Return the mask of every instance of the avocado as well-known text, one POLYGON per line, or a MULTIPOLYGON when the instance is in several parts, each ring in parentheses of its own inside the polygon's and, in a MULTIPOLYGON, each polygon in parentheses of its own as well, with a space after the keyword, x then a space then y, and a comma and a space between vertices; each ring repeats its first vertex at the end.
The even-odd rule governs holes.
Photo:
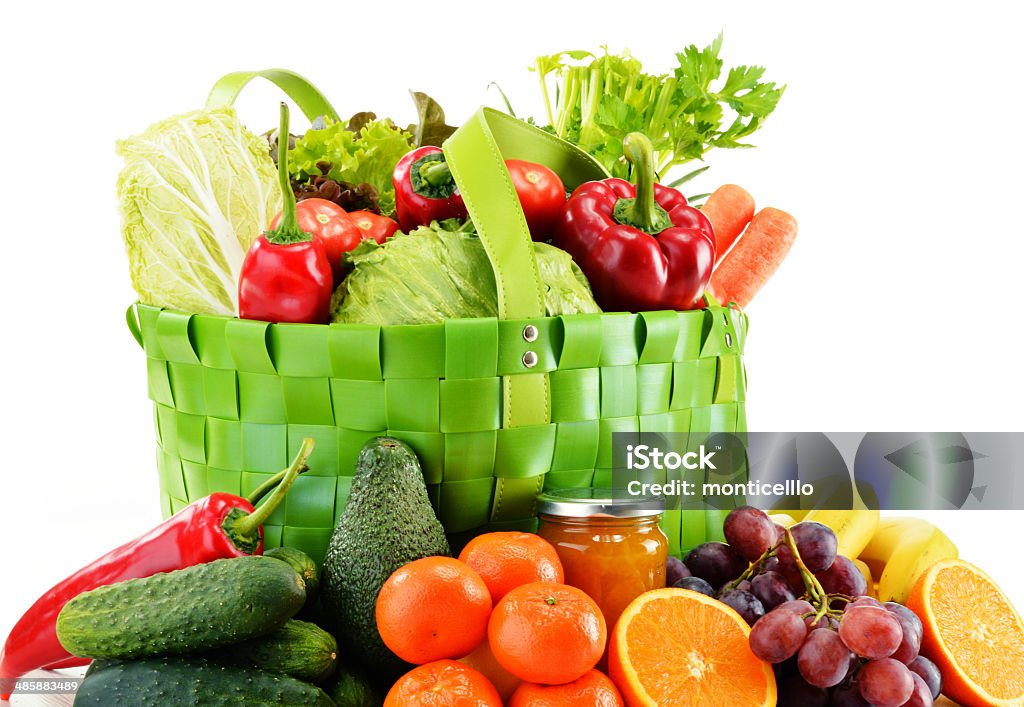
POLYGON ((347 650, 346 655, 359 659, 378 681, 394 678, 411 668, 386 647, 376 628, 375 604, 380 589, 393 572, 407 563, 429 556, 450 556, 450 550, 443 528, 430 504, 420 465, 414 453, 404 442, 388 437, 379 437, 367 442, 360 452, 347 504, 335 528, 324 559, 321 581, 321 600, 327 617, 338 639, 347 650))

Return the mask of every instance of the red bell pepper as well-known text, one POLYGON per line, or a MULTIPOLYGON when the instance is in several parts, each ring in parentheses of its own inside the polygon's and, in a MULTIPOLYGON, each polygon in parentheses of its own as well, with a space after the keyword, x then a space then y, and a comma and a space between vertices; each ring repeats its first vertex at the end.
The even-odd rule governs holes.
MULTIPOLYGON (((328 320, 333 287, 333 272, 323 240, 301 229, 297 224, 296 201, 290 183, 287 166, 287 140, 280 140, 279 145, 278 170, 284 206, 279 227, 266 232, 253 241, 243 263, 239 279, 238 305, 240 318, 275 322, 324 323, 328 320)), ((288 106, 281 103, 280 135, 288 135, 288 106)))
POLYGON ((704 291, 710 279, 715 260, 715 239, 712 225, 700 211, 688 205, 684 196, 677 190, 655 183, 652 145, 647 137, 639 133, 630 133, 624 140, 624 153, 633 165, 636 185, 616 178, 584 183, 570 196, 554 229, 553 243, 571 254, 588 278, 598 304, 607 311, 688 310, 702 307, 704 291))
POLYGON ((452 218, 466 218, 467 212, 441 148, 430 146, 424 146, 411 151, 398 161, 393 173, 393 183, 396 194, 396 213, 402 229, 407 232, 421 225, 428 225, 431 221, 452 218))
POLYGON ((16 679, 33 670, 68 668, 87 664, 90 660, 74 657, 61 646, 56 633, 56 620, 63 606, 81 593, 119 582, 185 568, 218 559, 263 554, 263 524, 280 504, 297 476, 305 470, 315 442, 307 438, 289 467, 255 490, 249 499, 226 493, 215 493, 190 504, 146 534, 109 552, 56 585, 39 598, 12 629, 0 654, 0 700, 8 700, 16 679), (271 488, 274 492, 257 511, 254 506, 271 488))

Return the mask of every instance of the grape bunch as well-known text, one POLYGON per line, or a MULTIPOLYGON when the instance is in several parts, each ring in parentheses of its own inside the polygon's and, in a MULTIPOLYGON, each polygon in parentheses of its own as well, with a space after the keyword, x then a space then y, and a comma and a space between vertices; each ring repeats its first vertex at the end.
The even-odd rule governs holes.
POLYGON ((802 521, 788 530, 775 524, 763 511, 748 506, 732 510, 724 522, 725 542, 709 542, 695 547, 682 562, 671 557, 667 569, 667 584, 704 593, 730 606, 752 627, 749 640, 752 653, 774 665, 778 681, 778 705, 824 706, 930 707, 941 691, 941 677, 935 665, 919 654, 923 629, 921 621, 909 608, 893 602, 882 603, 867 595, 867 581, 850 559, 837 554, 837 538, 831 529, 820 523, 802 521))

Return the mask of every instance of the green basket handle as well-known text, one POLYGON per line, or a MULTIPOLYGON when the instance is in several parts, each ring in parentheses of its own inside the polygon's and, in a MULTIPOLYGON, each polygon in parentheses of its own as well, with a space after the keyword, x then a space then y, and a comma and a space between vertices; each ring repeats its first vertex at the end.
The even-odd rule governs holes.
MULTIPOLYGON (((525 320, 545 317, 543 287, 536 262, 532 239, 504 159, 522 159, 544 164, 557 173, 570 191, 585 181, 608 177, 606 170, 588 154, 572 145, 517 119, 490 108, 481 108, 442 145, 452 174, 494 271, 497 288, 499 319, 525 320)), ((524 363, 524 373, 503 377, 503 402, 502 425, 505 429, 549 424, 551 415, 549 379, 547 373, 529 373, 524 363)), ((490 519, 496 524, 523 516, 527 509, 532 510, 544 477, 512 478, 503 476, 499 468, 490 519)))
POLYGON ((311 122, 321 115, 339 122, 338 114, 325 96, 309 81, 297 73, 284 69, 265 69, 267 70, 234 72, 223 76, 215 83, 207 98, 206 107, 211 108, 233 104, 243 89, 255 78, 263 78, 270 81, 280 88, 298 107, 311 122))

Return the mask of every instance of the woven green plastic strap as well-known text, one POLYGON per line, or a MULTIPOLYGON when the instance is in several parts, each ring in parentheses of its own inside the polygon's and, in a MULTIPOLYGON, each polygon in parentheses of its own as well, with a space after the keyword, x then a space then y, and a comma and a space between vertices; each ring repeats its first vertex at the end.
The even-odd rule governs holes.
MULTIPOLYGON (((604 168, 585 152, 519 120, 489 108, 481 108, 443 144, 443 148, 453 176, 493 268, 497 287, 499 319, 525 321, 544 318, 543 291, 529 229, 504 161, 508 159, 526 159, 544 164, 558 173, 568 188, 607 176, 604 168)), ((503 427, 507 429, 545 425, 551 421, 551 400, 548 374, 530 373, 524 358, 522 374, 503 376, 503 427)), ((544 475, 523 476, 520 469, 496 469, 496 485, 491 515, 491 523, 521 518, 532 509, 534 499, 543 487, 544 475)), ((532 348, 539 348, 546 343, 537 340, 532 348)))
POLYGON ((221 77, 213 87, 207 99, 207 108, 225 105, 232 105, 246 85, 255 78, 263 78, 272 82, 288 95, 311 122, 319 116, 325 116, 335 121, 339 120, 337 113, 325 96, 305 78, 294 72, 283 69, 267 69, 268 70, 234 72, 221 77))

